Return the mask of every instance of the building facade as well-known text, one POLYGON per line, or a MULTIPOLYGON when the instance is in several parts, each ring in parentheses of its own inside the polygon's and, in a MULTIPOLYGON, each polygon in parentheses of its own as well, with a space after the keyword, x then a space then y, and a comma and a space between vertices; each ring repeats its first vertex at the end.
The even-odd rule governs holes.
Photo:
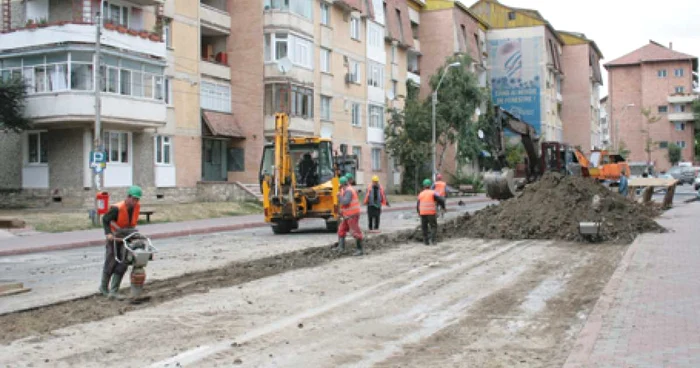
POLYGON ((587 39, 584 34, 559 31, 560 36, 564 42, 562 57, 562 63, 564 74, 561 83, 561 93, 564 99, 561 109, 561 116, 563 123, 564 132, 563 138, 566 143, 580 147, 584 153, 589 153, 591 149, 601 149, 602 141, 600 134, 600 89, 603 84, 600 63, 603 56, 594 41, 587 39))
POLYGON ((693 92, 697 79, 698 57, 679 52, 650 40, 650 43, 606 64, 604 68, 608 69, 610 118, 614 125, 611 138, 617 150, 629 150, 629 161, 654 165, 657 171, 668 170, 671 165, 668 158, 668 145, 673 143, 681 147, 682 161, 694 161, 694 137, 693 116, 691 104, 698 97, 693 92), (650 120, 644 116, 643 111, 649 111, 650 120))
POLYGON ((608 111, 609 110, 608 103, 608 96, 604 96, 599 102, 600 106, 600 112, 599 116, 600 124, 600 128, 601 148, 605 149, 610 150, 614 149, 611 138, 611 128, 612 124, 610 121, 608 111))

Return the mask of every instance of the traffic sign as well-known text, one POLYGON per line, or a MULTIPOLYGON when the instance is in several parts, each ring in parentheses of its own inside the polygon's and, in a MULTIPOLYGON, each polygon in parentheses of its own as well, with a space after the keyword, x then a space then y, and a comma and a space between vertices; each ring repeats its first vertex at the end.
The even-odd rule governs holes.
POLYGON ((107 152, 101 151, 90 151, 90 167, 95 173, 99 173, 103 171, 106 167, 107 152))

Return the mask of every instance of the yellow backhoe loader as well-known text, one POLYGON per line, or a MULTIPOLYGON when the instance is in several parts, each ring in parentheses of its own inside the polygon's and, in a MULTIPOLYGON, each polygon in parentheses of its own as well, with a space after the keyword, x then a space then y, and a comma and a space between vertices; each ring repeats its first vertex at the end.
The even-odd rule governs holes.
POLYGON ((275 128, 274 143, 265 145, 260 168, 261 191, 263 195, 263 202, 265 221, 270 223, 275 234, 284 234, 296 229, 300 220, 307 218, 317 218, 325 220, 327 230, 336 232, 339 218, 337 195, 339 191, 339 177, 349 172, 355 174, 357 157, 346 154, 346 145, 341 145, 341 153, 334 152, 331 139, 314 136, 292 137, 289 131, 289 116, 284 113, 276 113, 275 118, 275 128))

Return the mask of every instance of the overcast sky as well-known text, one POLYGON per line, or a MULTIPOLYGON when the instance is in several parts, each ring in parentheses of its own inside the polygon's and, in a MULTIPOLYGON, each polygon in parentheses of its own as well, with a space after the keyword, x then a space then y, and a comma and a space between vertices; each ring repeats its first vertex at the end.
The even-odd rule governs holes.
MULTIPOLYGON (((700 0, 667 0, 658 2, 634 0, 499 0, 502 4, 513 7, 535 9, 558 30, 584 33, 587 38, 594 40, 603 54, 602 65, 647 44, 650 39, 666 46, 672 41, 674 50, 700 57, 700 0)), ((601 64, 605 84, 601 91, 601 97, 607 94, 607 76, 601 64)), ((466 4, 472 5, 475 1, 462 0, 466 4)))

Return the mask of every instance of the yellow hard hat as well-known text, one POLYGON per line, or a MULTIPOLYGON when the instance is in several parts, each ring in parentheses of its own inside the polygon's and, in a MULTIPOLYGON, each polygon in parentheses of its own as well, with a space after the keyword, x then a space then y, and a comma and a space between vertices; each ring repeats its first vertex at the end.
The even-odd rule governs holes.
POLYGON ((378 182, 379 181, 379 177, 375 175, 375 176, 372 177, 372 181, 374 182, 378 182))

